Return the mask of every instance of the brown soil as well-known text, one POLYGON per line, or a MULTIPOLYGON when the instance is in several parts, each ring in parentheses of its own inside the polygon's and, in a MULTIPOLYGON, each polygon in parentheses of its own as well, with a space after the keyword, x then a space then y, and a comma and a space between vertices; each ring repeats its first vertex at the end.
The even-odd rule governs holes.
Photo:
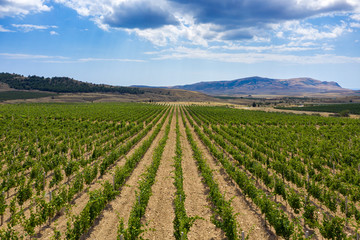
POLYGON ((157 136, 144 156, 127 181, 126 185, 121 189, 121 193, 112 201, 108 205, 100 216, 95 222, 95 223, 88 233, 83 236, 82 239, 117 239, 117 231, 119 224, 119 220, 123 219, 126 226, 130 215, 131 209, 136 199, 135 192, 138 186, 138 182, 140 179, 142 174, 151 163, 154 150, 158 144, 160 140, 164 134, 164 130, 166 125, 166 122, 157 136))
POLYGON ((210 203, 207 199, 207 194, 208 190, 202 182, 202 178, 198 170, 194 159, 193 159, 191 147, 186 137, 185 129, 181 120, 179 125, 181 136, 181 144, 183 156, 182 166, 183 170, 183 186, 186 197, 185 202, 185 208, 188 216, 193 217, 198 216, 204 218, 195 221, 188 234, 188 239, 222 239, 225 237, 223 231, 215 226, 210 219, 212 214, 210 207, 210 203))
POLYGON ((198 137, 187 121, 187 123, 190 127, 192 134, 200 149, 209 166, 214 170, 213 174, 214 178, 218 184, 221 192, 225 194, 225 198, 228 200, 232 199, 231 204, 233 208, 235 213, 239 213, 236 217, 239 227, 246 235, 250 234, 250 239, 276 239, 275 234, 269 229, 265 227, 265 222, 261 215, 261 214, 257 207, 253 204, 247 201, 241 191, 237 186, 235 182, 230 178, 226 172, 214 158, 213 158, 208 150, 198 137))
POLYGON ((175 128, 176 126, 175 111, 174 111, 170 128, 169 137, 165 146, 163 154, 156 177, 154 185, 152 187, 152 195, 149 200, 144 217, 141 222, 149 224, 145 227, 148 229, 142 236, 146 239, 174 239, 173 234, 174 230, 172 222, 173 222, 175 216, 173 204, 173 200, 175 195, 176 189, 173 183, 174 172, 173 159, 175 155, 175 151, 176 133, 175 128))

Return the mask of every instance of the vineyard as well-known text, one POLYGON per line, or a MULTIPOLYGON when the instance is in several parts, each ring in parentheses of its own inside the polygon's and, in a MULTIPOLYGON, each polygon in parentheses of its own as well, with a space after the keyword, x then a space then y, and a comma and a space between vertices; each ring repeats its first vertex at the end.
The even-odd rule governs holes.
POLYGON ((340 113, 345 111, 352 114, 360 114, 360 104, 358 103, 350 103, 346 104, 334 104, 320 105, 314 106, 294 107, 279 107, 279 109, 285 109, 299 111, 308 111, 319 112, 323 112, 340 113))
POLYGON ((122 103, 95 103, 91 104, 34 104, 0 105, 0 190, 0 239, 239 239, 360 239, 360 121, 356 119, 260 112, 211 106, 122 103))

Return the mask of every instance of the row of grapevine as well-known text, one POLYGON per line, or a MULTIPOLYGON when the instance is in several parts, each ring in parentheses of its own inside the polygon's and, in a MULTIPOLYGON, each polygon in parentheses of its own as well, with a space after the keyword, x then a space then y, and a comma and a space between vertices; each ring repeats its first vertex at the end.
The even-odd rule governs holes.
POLYGON ((221 193, 218 185, 213 178, 212 169, 208 165, 197 145, 191 133, 189 128, 186 123, 184 118, 184 114, 182 111, 182 120, 186 130, 187 138, 191 146, 193 152, 193 156, 196 161, 198 165, 199 170, 206 184, 209 188, 210 193, 209 193, 211 201, 214 206, 213 210, 214 214, 212 218, 213 223, 224 231, 226 236, 230 239, 239 239, 238 224, 235 219, 234 213, 231 205, 231 201, 227 201, 221 193))
POLYGON ((176 188, 176 194, 174 199, 175 211, 175 217, 173 222, 174 228, 174 235, 177 240, 183 240, 188 239, 187 234, 189 231, 195 220, 199 218, 198 216, 194 217, 188 217, 186 210, 184 205, 186 197, 183 187, 183 181, 182 158, 182 151, 180 138, 181 134, 180 135, 178 110, 176 113, 176 148, 175 152, 176 154, 174 158, 175 173, 174 184, 176 188))
POLYGON ((168 139, 173 112, 170 115, 168 123, 166 127, 164 135, 155 149, 152 158, 152 162, 139 182, 138 191, 136 195, 136 199, 134 204, 131 210, 129 220, 126 228, 122 218, 118 228, 119 239, 133 240, 138 239, 139 235, 144 231, 143 226, 141 219, 145 213, 146 208, 149 200, 152 193, 151 188, 155 181, 156 174, 159 167, 162 156, 166 143, 168 139))

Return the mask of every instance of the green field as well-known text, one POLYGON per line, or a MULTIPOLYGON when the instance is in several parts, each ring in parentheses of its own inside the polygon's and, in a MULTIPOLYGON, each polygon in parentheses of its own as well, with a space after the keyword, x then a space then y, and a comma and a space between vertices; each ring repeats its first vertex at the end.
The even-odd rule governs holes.
POLYGON ((29 99, 40 98, 45 97, 57 95, 55 94, 49 93, 35 92, 14 91, 3 91, 5 92, 0 92, 0 101, 12 100, 21 99, 29 99))
POLYGON ((360 103, 351 103, 347 104, 336 104, 320 105, 314 106, 294 107, 278 107, 278 109, 283 109, 299 111, 308 111, 319 112, 323 112, 340 113, 344 111, 348 111, 352 114, 360 114, 360 103))

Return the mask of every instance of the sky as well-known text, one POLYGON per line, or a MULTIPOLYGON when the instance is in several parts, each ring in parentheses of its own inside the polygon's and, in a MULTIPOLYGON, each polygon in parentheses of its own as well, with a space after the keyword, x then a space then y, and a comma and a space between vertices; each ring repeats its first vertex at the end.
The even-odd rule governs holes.
POLYGON ((181 85, 204 81, 232 80, 245 77, 256 76, 284 79, 302 77, 309 77, 323 81, 335 81, 345 88, 360 89, 360 0, 111 0, 0 0, 0 72, 7 72, 25 75, 35 75, 48 77, 65 76, 86 82, 101 83, 123 86, 138 85, 165 86, 181 85))

